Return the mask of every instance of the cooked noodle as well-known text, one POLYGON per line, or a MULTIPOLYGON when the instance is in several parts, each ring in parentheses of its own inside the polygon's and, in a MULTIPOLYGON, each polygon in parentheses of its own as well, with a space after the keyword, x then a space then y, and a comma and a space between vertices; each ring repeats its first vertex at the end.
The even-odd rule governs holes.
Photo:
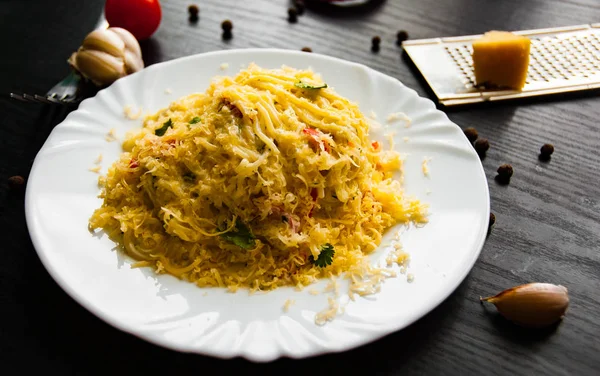
POLYGON ((285 285, 305 286, 317 278, 346 273, 354 283, 353 292, 372 291, 357 284, 368 282, 379 283, 384 274, 371 267, 366 256, 380 244, 384 231, 397 223, 425 223, 426 207, 418 201, 404 197, 401 183, 392 176, 401 170, 402 162, 397 152, 382 150, 382 146, 369 140, 367 121, 356 105, 329 88, 313 89, 305 85, 322 85, 321 78, 312 72, 286 68, 266 70, 253 65, 236 76, 216 78, 205 93, 186 96, 145 119, 143 130, 125 138, 123 155, 109 170, 102 187, 103 204, 90 219, 90 229, 103 229, 133 258, 157 269, 194 282, 199 286, 246 287, 253 289, 269 289, 285 285), (335 250, 331 264, 318 266, 315 262, 328 244, 335 250))

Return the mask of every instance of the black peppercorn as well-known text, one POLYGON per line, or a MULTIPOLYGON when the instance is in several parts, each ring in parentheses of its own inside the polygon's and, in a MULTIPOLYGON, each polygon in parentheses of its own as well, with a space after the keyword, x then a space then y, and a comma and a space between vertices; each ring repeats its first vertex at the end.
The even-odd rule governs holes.
POLYGON ((233 25, 231 21, 229 20, 225 20, 221 23, 221 27, 224 32, 231 32, 233 28, 233 25))
POLYGON ((549 160, 551 157, 551 155, 554 151, 554 146, 551 144, 545 144, 541 147, 540 152, 539 159, 545 161, 549 160))
POLYGON ((16 190, 20 190, 23 186, 25 182, 24 178, 21 176, 13 176, 8 179, 8 182, 10 189, 16 191, 16 190))
POLYGON ((496 176, 495 180, 500 184, 505 185, 510 183, 510 180, 513 174, 513 169, 511 165, 509 164, 502 164, 497 170, 498 175, 496 176))
POLYGON ((475 140, 474 147, 476 151, 480 156, 485 156, 486 152, 489 150, 490 146, 488 139, 483 138, 482 138, 475 140))
POLYGON ((300 0, 296 0, 295 2, 294 0, 294 5, 297 11, 297 15, 303 15, 305 10, 305 6, 304 1, 300 0))
POLYGON ((492 228, 495 223, 496 219, 495 215, 492 213, 490 213, 489 220, 488 228, 487 233, 488 237, 490 235, 492 228))
POLYGON ((497 170, 498 175, 499 175, 506 178, 511 178, 513 174, 513 167, 509 164, 502 164, 497 170))
POLYGON ((301 50, 301 51, 306 52, 312 52, 312 49, 308 47, 303 47, 301 50))
POLYGON ((464 129, 464 133, 468 140, 472 143, 476 141, 478 137, 478 133, 476 129, 472 127, 471 127, 464 129))
POLYGON ((378 36, 374 36, 372 39, 371 50, 374 52, 378 52, 380 49, 381 38, 378 36))
POLYGON ((199 12, 199 7, 196 5, 193 4, 188 7, 188 11, 191 17, 192 16, 197 16, 199 12))
POLYGON ((292 23, 296 23, 297 21, 298 12, 296 8, 292 7, 288 9, 288 22, 292 23))
POLYGON ((399 46, 401 46, 403 41, 406 41, 408 38, 408 34, 406 31, 402 30, 401 30, 397 32, 397 37, 396 44, 399 46))

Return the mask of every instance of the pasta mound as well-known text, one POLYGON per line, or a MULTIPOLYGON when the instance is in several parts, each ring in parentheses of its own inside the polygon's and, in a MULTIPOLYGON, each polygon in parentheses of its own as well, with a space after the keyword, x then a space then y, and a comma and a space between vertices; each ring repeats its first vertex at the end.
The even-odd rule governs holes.
POLYGON ((426 207, 417 200, 405 197, 401 184, 393 175, 401 172, 402 162, 397 152, 383 149, 379 143, 369 141, 369 123, 356 105, 324 85, 320 77, 311 71, 287 68, 268 70, 252 65, 234 77, 216 77, 205 93, 189 95, 171 103, 169 107, 145 118, 142 130, 128 136, 123 145, 125 151, 101 180, 103 205, 93 213, 89 224, 92 231, 102 229, 130 256, 138 260, 137 266, 154 266, 157 272, 165 272, 204 286, 266 290, 285 285, 306 286, 321 277, 345 274, 353 283, 354 293, 370 293, 386 274, 370 265, 367 255, 379 245, 385 230, 398 223, 426 223, 426 207))

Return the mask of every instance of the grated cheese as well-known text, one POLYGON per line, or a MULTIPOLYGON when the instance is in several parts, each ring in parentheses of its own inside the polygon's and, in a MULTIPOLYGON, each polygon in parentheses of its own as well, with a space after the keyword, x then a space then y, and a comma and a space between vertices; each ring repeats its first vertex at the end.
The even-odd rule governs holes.
POLYGON ((168 94, 172 94, 172 90, 170 88, 166 88, 164 92, 166 93, 164 94, 170 95, 168 94))
POLYGON ((287 299, 284 304, 283 306, 283 310, 284 312, 288 312, 291 306, 291 305, 295 304, 295 300, 287 299))
POLYGON ((133 106, 129 105, 126 105, 124 108, 124 114, 127 119, 132 120, 137 120, 142 114, 142 108, 140 107, 137 112, 134 113, 133 106))
POLYGON ((325 309, 319 312, 315 315, 315 324, 322 326, 326 323, 333 320, 337 316, 339 308, 339 304, 334 298, 328 297, 328 307, 325 309))
POLYGON ((101 166, 94 166, 96 167, 92 167, 88 169, 90 171, 95 173, 99 173, 101 169, 101 166))
POLYGON ((100 153, 94 163, 96 164, 100 164, 102 162, 103 158, 103 155, 104 154, 100 153))
POLYGON ((422 165, 422 171, 425 177, 429 177, 430 175, 430 173, 428 163, 430 162, 432 158, 427 158, 426 156, 423 160, 422 165))
POLYGON ((108 142, 113 142, 117 140, 116 131, 115 127, 114 129, 113 127, 107 134, 105 137, 105 140, 108 142))
POLYGON ((309 294, 314 295, 318 295, 321 293, 316 289, 311 289, 307 292, 309 292, 309 294))
POLYGON ((229 64, 227 63, 222 63, 220 66, 220 70, 224 71, 225 70, 229 68, 229 64))
POLYGON ((401 112, 397 112, 395 113, 390 113, 387 117, 386 119, 388 123, 391 123, 399 120, 404 122, 405 124, 405 128, 409 128, 411 124, 412 121, 405 113, 401 112))
POLYGON ((412 283, 414 280, 414 275, 411 273, 410 272, 407 276, 407 281, 408 283, 412 283))

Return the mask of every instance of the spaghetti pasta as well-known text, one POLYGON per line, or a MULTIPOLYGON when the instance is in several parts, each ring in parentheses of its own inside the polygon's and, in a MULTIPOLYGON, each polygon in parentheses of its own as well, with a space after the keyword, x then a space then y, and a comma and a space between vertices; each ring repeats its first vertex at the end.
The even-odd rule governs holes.
POLYGON ((101 181, 103 205, 90 218, 90 230, 103 229, 130 256, 178 277, 194 282, 199 286, 246 287, 252 290, 273 288, 285 285, 305 286, 318 278, 346 273, 356 286, 351 290, 359 294, 377 289, 357 284, 380 283, 383 274, 369 264, 367 257, 380 243, 385 230, 398 223, 426 223, 426 205, 404 196, 401 183, 392 176, 403 167, 399 154, 370 141, 368 122, 355 104, 324 85, 320 77, 311 71, 285 68, 269 70, 252 65, 233 77, 216 77, 206 92, 184 97, 145 119, 142 131, 128 135, 122 146, 125 151, 101 181))

